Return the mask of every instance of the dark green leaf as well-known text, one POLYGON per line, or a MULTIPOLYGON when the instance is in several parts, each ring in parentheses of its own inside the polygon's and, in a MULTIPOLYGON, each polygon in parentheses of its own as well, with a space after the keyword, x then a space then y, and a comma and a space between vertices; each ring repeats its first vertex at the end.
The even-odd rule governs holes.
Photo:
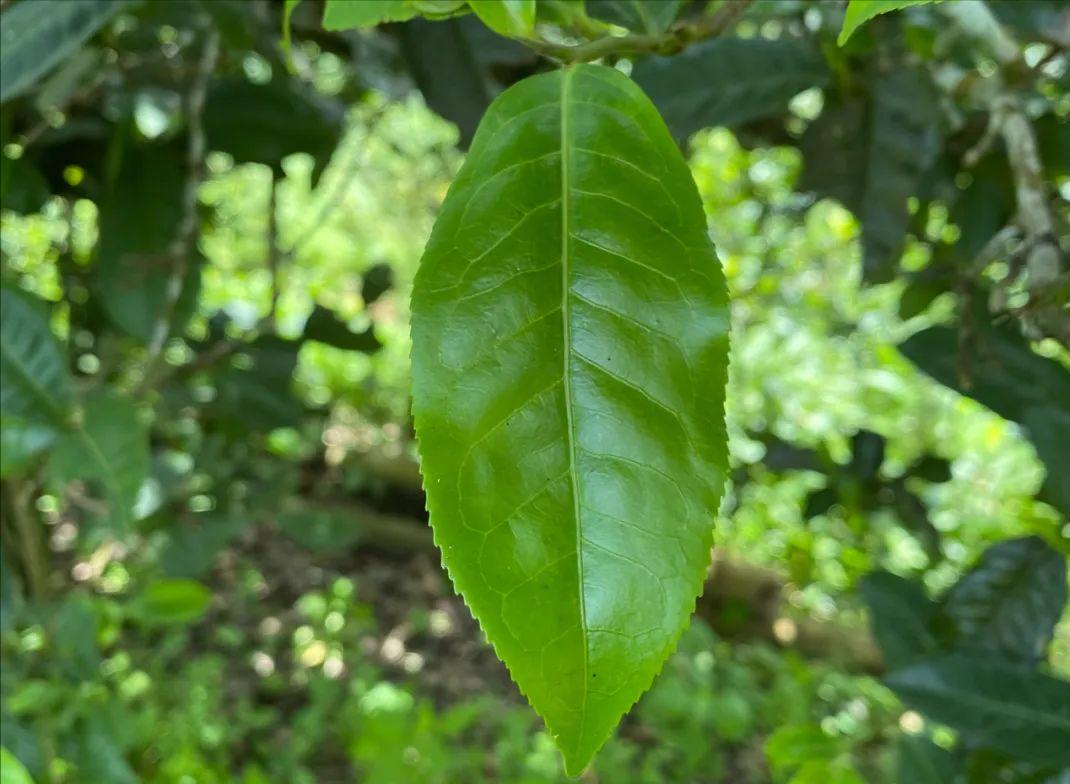
MULTIPOLYGON (((123 139, 119 153, 121 161, 100 205, 100 237, 96 275, 96 282, 101 304, 111 319, 126 332, 144 342, 150 340, 167 305, 171 278, 184 262, 186 271, 182 294, 172 314, 171 328, 178 328, 192 312, 199 287, 199 259, 178 259, 174 253, 174 245, 184 218, 184 190, 186 178, 184 145, 177 143, 142 143, 129 136, 123 139)), ((195 253, 193 247, 182 251, 195 253)))
POLYGON ((365 304, 370 304, 376 301, 386 293, 393 286, 393 275, 392 268, 387 264, 376 264, 362 274, 361 294, 365 304))
POLYGON ((411 19, 418 12, 405 0, 362 0, 358 3, 351 0, 327 0, 324 12, 323 25, 326 30, 338 31, 355 28, 368 27, 387 22, 397 22, 411 19))
POLYGON ((863 481, 868 481, 875 478, 884 460, 885 440, 881 435, 867 430, 861 430, 852 437, 852 456, 850 470, 857 478, 863 481))
POLYGON ((44 176, 24 158, 12 159, 0 151, 0 208, 23 214, 27 214, 39 211, 50 195, 48 183, 44 176))
POLYGON ((674 22, 682 4, 682 0, 658 0, 654 2, 647 0, 586 0, 586 11, 592 17, 621 26, 640 33, 658 34, 664 31, 674 22))
POLYGON ((807 497, 804 507, 803 515, 807 519, 826 514, 839 500, 838 494, 834 488, 828 487, 810 493, 807 497))
POLYGON ((275 337, 261 337, 238 352, 235 363, 221 372, 216 379, 218 394, 216 404, 223 419, 243 426, 256 432, 265 432, 278 427, 292 426, 300 419, 303 409, 301 404, 293 395, 291 390, 292 378, 296 367, 299 343, 275 337))
POLYGON ((289 155, 302 152, 311 155, 315 163, 312 178, 314 184, 328 163, 342 133, 343 117, 340 108, 290 80, 281 79, 265 84, 256 84, 238 76, 222 80, 212 87, 207 96, 204 113, 204 122, 208 145, 212 149, 228 153, 239 163, 260 163, 271 167, 276 177, 282 177, 282 161, 289 155))
POLYGON ((76 680, 92 680, 98 675, 101 656, 97 642, 98 619, 88 599, 81 595, 75 595, 65 600, 57 609, 51 619, 50 628, 54 653, 63 674, 76 680))
POLYGON ((950 590, 945 600, 945 613, 955 626, 958 644, 996 652, 1002 656, 1029 664, 1036 664, 1043 659, 1056 624, 1063 614, 1067 601, 1067 571, 1066 556, 1056 551, 1037 536, 999 542, 986 550, 979 563, 950 590))
POLYGON ((76 480, 90 482, 108 502, 109 512, 106 522, 119 531, 127 530, 133 521, 133 508, 140 488, 149 471, 149 451, 148 434, 137 413, 136 407, 130 400, 115 394, 98 394, 88 400, 84 408, 81 426, 62 434, 55 444, 49 464, 53 480, 61 485, 76 480))
POLYGON ((146 586, 127 606, 126 611, 128 616, 147 626, 161 626, 187 624, 197 620, 203 615, 211 601, 212 593, 208 588, 195 580, 175 578, 158 580, 146 586))
POLYGON ((379 349, 381 344, 374 334, 374 329, 370 326, 358 333, 350 330, 345 321, 341 320, 334 312, 321 306, 316 306, 306 322, 303 333, 303 339, 320 342, 340 349, 370 353, 379 349))
POLYGON ((900 346, 901 351, 924 371, 941 383, 982 403, 1000 415, 1022 425, 1048 470, 1042 493, 1043 499, 1070 515, 1070 473, 1064 469, 1070 462, 1070 372, 1056 361, 1035 354, 1013 324, 994 325, 988 323, 984 315, 975 312, 971 318, 971 340, 960 343, 957 331, 949 327, 934 327, 915 334, 900 346))
POLYGON ((434 111, 459 127, 461 148, 467 148, 479 123, 491 101, 491 90, 479 62, 475 48, 461 20, 448 20, 439 24, 417 18, 401 28, 402 51, 414 80, 421 91, 428 106, 434 111))
POLYGON ((0 416, 20 420, 28 424, 59 426, 67 420, 73 399, 72 389, 65 355, 51 330, 44 304, 31 295, 13 286, 3 285, 0 289, 0 416))
POLYGON ((892 673, 886 679, 886 684, 907 703, 935 721, 949 725, 974 741, 1000 750, 1026 761, 1055 765, 1070 765, 1070 683, 987 657, 983 659, 952 655, 922 662, 892 673))
POLYGON ((932 455, 927 455, 908 469, 908 473, 912 475, 934 483, 942 483, 950 480, 952 476, 950 460, 932 455))
POLYGON ((25 91, 37 80, 74 51, 126 5, 126 0, 65 0, 59 3, 37 2, 23 2, 5 10, 0 17, 0 101, 5 101, 25 91))
POLYGON ((903 735, 897 744, 897 765, 896 784, 953 784, 961 772, 959 763, 951 753, 924 737, 903 735))
POLYGON ((807 130, 800 142, 805 164, 801 188, 840 200, 862 223, 863 266, 865 279, 875 284, 890 281, 897 270, 909 220, 908 199, 916 194, 920 182, 940 148, 936 96, 925 72, 919 67, 902 66, 871 79, 872 99, 865 103, 857 101, 831 106, 807 130))
POLYGON ((883 652, 886 665, 891 669, 898 668, 930 655, 939 649, 939 645, 933 633, 936 606, 928 599, 921 585, 887 572, 873 572, 861 580, 860 591, 871 613, 871 626, 883 652))
POLYGON ((776 40, 729 38, 717 38, 688 48, 680 54, 669 57, 651 57, 637 63, 632 74, 657 106, 675 136, 681 140, 706 127, 719 126, 735 126, 749 121, 783 113, 792 97, 809 88, 823 86, 828 78, 828 71, 819 53, 807 42, 786 38, 776 40))
POLYGON ((526 79, 500 96, 485 116, 466 162, 442 207, 415 281, 412 305, 413 406, 432 526, 454 583, 561 748, 570 773, 581 770, 658 671, 689 618, 707 566, 712 529, 727 470, 723 408, 728 342, 727 292, 690 172, 655 109, 635 85, 613 68, 579 66, 526 79))

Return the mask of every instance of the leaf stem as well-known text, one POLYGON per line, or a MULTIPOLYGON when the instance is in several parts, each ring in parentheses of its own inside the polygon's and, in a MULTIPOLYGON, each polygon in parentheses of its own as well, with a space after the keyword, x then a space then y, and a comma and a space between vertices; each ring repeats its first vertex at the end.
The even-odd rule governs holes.
POLYGON ((623 56, 641 54, 671 55, 677 53, 702 40, 720 35, 734 24, 753 0, 726 0, 714 13, 693 22, 678 22, 662 34, 631 34, 623 36, 607 36, 576 45, 563 44, 531 39, 521 39, 521 43, 542 55, 566 63, 588 62, 612 56, 623 56))

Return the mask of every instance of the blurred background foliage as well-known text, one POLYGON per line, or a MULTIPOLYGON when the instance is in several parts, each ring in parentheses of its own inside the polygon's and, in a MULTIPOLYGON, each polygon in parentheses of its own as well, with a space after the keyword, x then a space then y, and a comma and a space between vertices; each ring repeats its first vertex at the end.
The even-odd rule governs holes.
MULTIPOLYGON (((2 13, 3 543, 0 705, 3 782, 67 783, 564 782, 556 750, 451 590, 429 543, 408 410, 408 292, 426 237, 480 115, 493 94, 551 62, 483 27, 461 2, 411 2, 409 22, 325 32, 322 3, 221 0, 4 0, 2 13)), ((947 3, 874 18, 837 49, 844 3, 790 0, 726 3, 587 0, 587 5, 539 0, 542 35, 560 45, 603 34, 662 34, 732 12, 729 32, 665 57, 618 58, 653 98, 686 149, 733 296, 733 348, 728 405, 734 485, 717 521, 717 553, 708 591, 678 651, 582 780, 619 783, 1067 782, 1070 622, 1065 611, 1070 501, 1070 355, 1066 330, 1070 15, 1060 2, 947 3), (980 728, 943 707, 1002 684, 1016 686, 980 728), (991 664, 962 692, 934 653, 978 651, 991 664), (1008 705, 1032 690, 1044 692, 1025 740, 1008 705), (1031 138, 1039 171, 1014 147, 1031 138)))

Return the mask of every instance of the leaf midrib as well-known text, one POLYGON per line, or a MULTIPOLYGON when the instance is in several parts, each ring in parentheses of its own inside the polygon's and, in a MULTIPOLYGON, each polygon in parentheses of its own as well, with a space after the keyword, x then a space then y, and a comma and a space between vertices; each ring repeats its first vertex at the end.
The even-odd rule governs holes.
POLYGON ((561 251, 562 281, 563 362, 563 388, 569 456, 569 474, 573 504, 577 571, 577 588, 579 596, 579 627, 582 644, 583 678, 579 728, 576 741, 577 747, 582 745, 584 728, 587 715, 587 699, 589 656, 583 573, 582 539, 575 434, 572 400, 571 377, 572 344, 570 310, 570 266, 571 242, 570 209, 571 199, 569 140, 570 131, 569 112, 569 99, 572 78, 576 67, 570 67, 563 70, 561 81, 560 153, 561 171, 562 246, 561 251))
POLYGON ((24 366, 18 354, 8 340, 0 332, 0 350, 10 365, 14 368, 35 397, 45 404, 53 418, 53 425, 60 427, 64 424, 64 411, 48 394, 42 385, 38 383, 28 368, 24 366))

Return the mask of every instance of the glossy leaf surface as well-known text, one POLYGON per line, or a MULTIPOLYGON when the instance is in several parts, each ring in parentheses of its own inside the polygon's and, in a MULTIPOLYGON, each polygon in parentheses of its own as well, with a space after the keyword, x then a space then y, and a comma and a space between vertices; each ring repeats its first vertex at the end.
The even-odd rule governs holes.
POLYGON ((397 22, 411 19, 418 12, 405 0, 361 0, 357 2, 350 0, 327 0, 322 23, 325 29, 335 31, 363 27, 368 27, 387 22, 397 22))
POLYGON ((483 23, 500 35, 515 37, 527 36, 533 34, 536 15, 536 0, 469 0, 469 6, 483 23))
POLYGON ((722 494, 727 465, 724 402, 728 346, 727 290, 690 172, 653 106, 636 85, 612 68, 579 66, 527 79, 498 97, 479 128, 467 161, 446 198, 418 273, 413 291, 413 407, 432 526, 450 575, 513 676, 554 735, 571 773, 581 770, 660 669, 692 611, 709 559, 713 520, 722 494))
POLYGON ((1019 758, 1041 764, 1070 765, 1070 683, 987 657, 975 658, 959 655, 951 655, 919 663, 893 673, 886 678, 886 684, 909 705, 921 711, 934 721, 947 724, 975 742, 991 746, 1019 758))

